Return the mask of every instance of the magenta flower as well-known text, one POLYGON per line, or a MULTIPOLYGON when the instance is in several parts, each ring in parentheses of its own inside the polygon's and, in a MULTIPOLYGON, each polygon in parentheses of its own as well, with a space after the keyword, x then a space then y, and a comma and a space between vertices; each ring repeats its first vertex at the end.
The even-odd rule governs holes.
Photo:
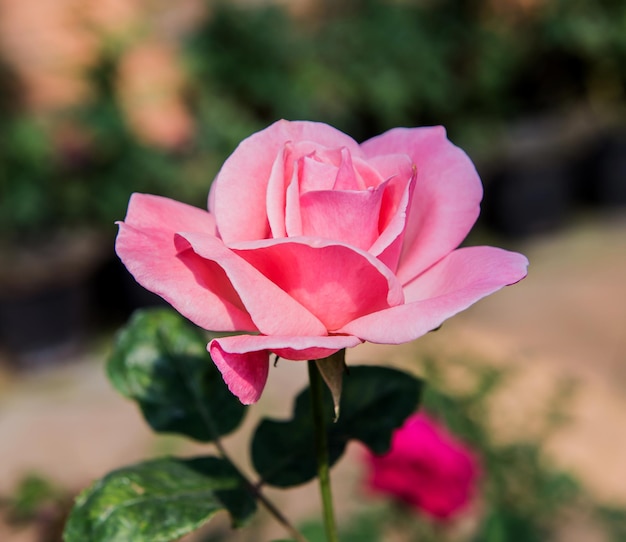
POLYGON ((490 247, 457 248, 476 220, 483 189, 475 168, 465 153, 447 140, 444 128, 396 128, 360 145, 344 133, 321 123, 280 121, 244 140, 226 161, 210 189, 208 212, 162 197, 134 193, 117 238, 116 251, 137 282, 159 295, 195 324, 208 330, 245 332, 240 335, 216 339, 209 344, 210 352, 230 390, 246 404, 258 401, 268 377, 270 352, 291 360, 318 359, 365 341, 395 345, 418 338, 481 298, 526 276, 527 259, 522 255, 490 247))
POLYGON ((462 511, 472 499, 475 493, 480 471, 476 458, 468 448, 449 433, 446 429, 424 414, 419 413, 408 418, 403 426, 394 432, 389 453, 379 456, 368 452, 367 459, 368 471, 367 488, 374 493, 389 496, 437 520, 448 519, 462 511))

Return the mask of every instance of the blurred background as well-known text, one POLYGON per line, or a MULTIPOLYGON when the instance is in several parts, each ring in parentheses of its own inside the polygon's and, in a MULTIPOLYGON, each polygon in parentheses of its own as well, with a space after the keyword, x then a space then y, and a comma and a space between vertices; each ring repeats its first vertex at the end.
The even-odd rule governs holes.
MULTIPOLYGON (((114 333, 135 309, 159 302, 136 285, 114 256, 115 221, 123 219, 131 192, 163 194, 204 208, 211 179, 240 140, 280 118, 326 121, 360 141, 396 126, 446 125, 450 139, 469 152, 486 186, 482 215, 468 242, 494 244, 525 252, 531 261, 530 275, 523 283, 487 299, 421 341, 394 350, 366 345, 350 354, 355 362, 384 360, 427 375, 466 412, 470 395, 485 410, 478 420, 490 437, 472 443, 484 452, 486 467, 517 473, 511 487, 487 490, 459 528, 446 528, 445 535, 460 540, 509 541, 556 540, 579 541, 626 540, 626 375, 626 4, 621 0, 259 0, 226 2, 203 0, 0 0, 0 518, 0 541, 56 541, 68 497, 112 468, 159 453, 193 449, 178 440, 150 435, 133 406, 116 396, 105 380, 103 367, 114 333), (499 377, 504 384, 470 392, 459 383, 459 372, 499 377), (526 486, 528 468, 547 476, 566 473, 571 486, 526 486), (532 507, 514 513, 505 505, 526 492, 547 510, 559 510, 547 518, 532 507), (534 456, 492 455, 519 443, 531 446, 534 456), (521 525, 503 520, 506 514, 523 517, 521 525), (523 525, 537 527, 535 539, 523 525)), ((305 370, 284 365, 269 378, 277 396, 260 405, 261 412, 285 412, 292 399, 279 390, 304 386, 305 370)), ((358 458, 339 466, 339 492, 358 502, 358 458)), ((317 495, 304 488, 296 516, 302 521, 315 516, 317 495)), ((469 435, 477 417, 472 410, 457 431, 469 435)), ((213 532, 205 540, 234 539, 213 532)), ((348 506, 346 517, 359 513, 348 506)))

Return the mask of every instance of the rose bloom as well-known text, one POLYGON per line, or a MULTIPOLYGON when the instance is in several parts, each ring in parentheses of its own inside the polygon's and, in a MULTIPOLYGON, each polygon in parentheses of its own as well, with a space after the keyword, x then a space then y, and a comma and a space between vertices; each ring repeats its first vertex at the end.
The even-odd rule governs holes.
POLYGON ((437 520, 446 520, 457 514, 465 508, 473 498, 478 480, 480 471, 476 458, 468 448, 449 433, 446 429, 424 414, 415 414, 406 420, 403 426, 394 432, 389 453, 377 456, 370 452, 366 456, 368 470, 367 487, 370 492, 391 497, 437 520))
POLYGON ((479 299, 526 276, 527 260, 523 255, 491 247, 457 248, 477 219, 483 188, 474 166, 464 152, 448 141, 443 127, 396 128, 358 145, 352 138, 328 125, 303 121, 291 122, 282 120, 245 139, 228 158, 211 186, 207 211, 161 197, 141 194, 132 195, 125 221, 121 222, 115 251, 140 284, 159 295, 194 323, 206 330, 244 333, 211 340, 209 350, 229 389, 246 405, 257 401, 265 385, 271 353, 290 360, 319 359, 364 341, 397 345, 418 338, 479 299))

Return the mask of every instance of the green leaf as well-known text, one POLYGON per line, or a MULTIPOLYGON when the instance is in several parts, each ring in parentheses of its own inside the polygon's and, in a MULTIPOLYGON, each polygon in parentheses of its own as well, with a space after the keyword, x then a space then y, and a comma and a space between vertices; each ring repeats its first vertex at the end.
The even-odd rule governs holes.
MULTIPOLYGON (((410 375, 394 369, 369 366, 351 367, 345 379, 341 401, 341 418, 333 424, 333 410, 330 392, 324 388, 325 400, 328 404, 327 421, 330 466, 334 464, 342 455, 349 440, 354 439, 361 441, 374 452, 379 454, 388 451, 393 430, 401 426, 405 419, 418 408, 421 390, 421 381, 410 375)), ((262 420, 254 435, 252 446, 252 458, 254 466, 264 482, 279 487, 288 487, 304 483, 316 477, 316 464, 310 392, 307 388, 296 399, 293 417, 290 421, 262 420)))
POLYGON ((208 521, 220 510, 228 510, 234 526, 242 526, 256 510, 255 501, 244 481, 228 461, 212 457, 201 457, 187 460, 164 458, 129 466, 110 473, 79 495, 65 527, 64 542, 167 542, 175 540, 195 530, 208 521))
POLYGON ((124 396, 137 402, 146 420, 155 431, 177 433, 206 442, 231 432, 239 426, 247 410, 226 387, 206 348, 207 340, 203 333, 176 313, 168 309, 153 309, 136 312, 127 326, 118 336, 107 367, 109 377, 115 388, 124 396))

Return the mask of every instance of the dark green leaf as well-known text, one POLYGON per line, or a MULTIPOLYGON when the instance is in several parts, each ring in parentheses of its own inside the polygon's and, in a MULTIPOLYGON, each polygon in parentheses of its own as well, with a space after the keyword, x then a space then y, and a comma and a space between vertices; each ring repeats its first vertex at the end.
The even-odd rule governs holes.
MULTIPOLYGON (((327 420, 329 459, 331 466, 342 456, 349 439, 359 440, 376 453, 383 453, 388 450, 393 430, 401 426, 404 421, 418 407, 422 383, 413 376, 394 369, 369 366, 351 367, 344 381, 341 403, 341 418, 333 424, 333 406, 329 390, 324 389, 325 401, 328 405, 327 420)), ((316 476, 316 467, 313 424, 311 413, 310 390, 306 389, 297 397, 293 417, 290 421, 263 420, 255 433, 252 446, 252 459, 255 468, 265 483, 281 487, 287 487, 307 482, 316 476)))
POLYGON ((246 409, 228 390, 206 349, 207 340, 204 335, 175 312, 165 309, 137 311, 124 330, 119 334, 107 367, 109 377, 116 389, 123 395, 137 402, 146 420, 155 431, 179 433, 201 441, 210 441, 237 428, 243 419, 246 409))
POLYGON ((195 530, 208 521, 220 510, 226 510, 230 513, 234 526, 241 526, 252 516, 256 507, 255 501, 242 479, 232 465, 225 460, 212 457, 203 457, 186 460, 167 458, 154 460, 120 469, 109 474, 79 495, 65 528, 64 542, 167 542, 175 540, 195 530))

